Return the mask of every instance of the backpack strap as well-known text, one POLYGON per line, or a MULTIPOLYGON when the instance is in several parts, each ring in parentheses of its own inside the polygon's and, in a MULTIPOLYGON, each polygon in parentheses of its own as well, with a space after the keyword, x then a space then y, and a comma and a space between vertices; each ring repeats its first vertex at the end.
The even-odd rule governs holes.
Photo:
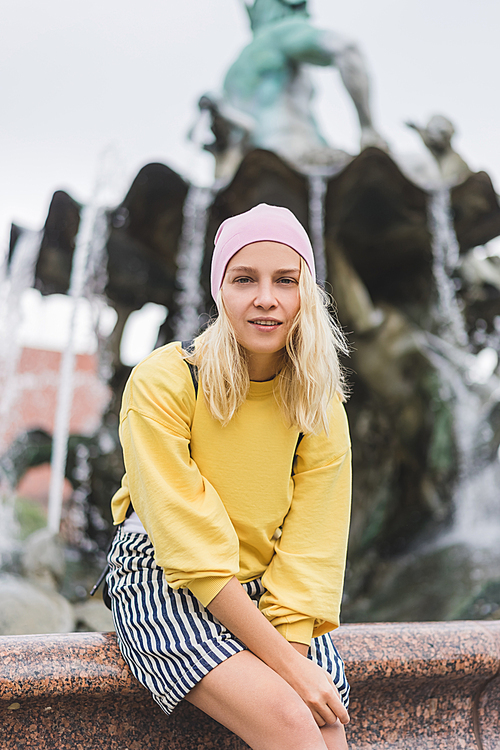
POLYGON ((291 476, 293 477, 295 473, 294 468, 294 466, 296 458, 297 450, 299 446, 300 443, 304 437, 304 433, 299 433, 299 434, 295 448, 293 461, 292 464, 292 471, 291 476))
MULTIPOLYGON (((195 393, 196 398, 198 394, 198 368, 194 365, 186 361, 185 362, 189 369, 195 393)), ((181 348, 190 354, 194 351, 194 339, 189 339, 191 340, 181 341, 181 348)))

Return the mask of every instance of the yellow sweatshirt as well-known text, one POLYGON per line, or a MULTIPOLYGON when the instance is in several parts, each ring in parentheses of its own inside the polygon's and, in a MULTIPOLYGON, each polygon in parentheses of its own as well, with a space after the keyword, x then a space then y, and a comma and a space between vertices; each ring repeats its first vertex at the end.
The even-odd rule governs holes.
POLYGON ((305 435, 297 447, 298 429, 286 427, 273 393, 275 381, 251 382, 248 397, 226 428, 210 416, 200 387, 196 398, 188 366, 182 359, 178 342, 157 349, 133 370, 124 392, 120 420, 120 434, 126 470, 121 487, 111 500, 115 525, 124 521, 130 501, 154 545, 156 562, 164 571, 167 582, 174 588, 186 587, 206 606, 234 575, 243 583, 261 576, 265 590, 259 608, 287 640, 309 644, 311 638, 338 627, 345 566, 350 510, 351 480, 350 442, 346 414, 337 396, 330 405, 330 434, 305 435))

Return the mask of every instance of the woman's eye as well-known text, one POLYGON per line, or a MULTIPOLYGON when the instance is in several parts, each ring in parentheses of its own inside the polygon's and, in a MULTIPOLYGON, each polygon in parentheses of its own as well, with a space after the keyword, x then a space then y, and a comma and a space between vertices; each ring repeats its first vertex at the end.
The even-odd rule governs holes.
POLYGON ((295 279, 291 278, 281 278, 280 280, 279 278, 279 283, 285 285, 291 285, 297 283, 297 282, 295 279))
POLYGON ((248 277, 239 277, 235 279, 234 282, 240 284, 246 284, 251 282, 252 280, 248 277))

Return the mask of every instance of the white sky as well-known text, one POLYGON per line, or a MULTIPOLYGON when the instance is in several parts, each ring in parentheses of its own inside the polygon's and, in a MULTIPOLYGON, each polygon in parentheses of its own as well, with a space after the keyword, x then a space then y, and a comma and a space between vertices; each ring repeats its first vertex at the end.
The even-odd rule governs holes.
MULTIPOLYGON (((3 9, 0 33, 0 99, 2 106, 0 150, 0 242, 5 246, 11 220, 27 228, 41 229, 53 191, 63 188, 82 203, 88 200, 105 152, 109 182, 109 203, 119 203, 138 170, 148 161, 161 161, 194 180, 206 182, 212 172, 212 157, 187 142, 185 137, 197 114, 197 101, 202 92, 220 89, 225 72, 251 35, 242 0, 88 0, 79 3, 69 0, 16 0, 3 9)), ((402 124, 409 119, 425 124, 432 114, 445 114, 455 123, 458 133, 454 145, 474 170, 486 169, 500 192, 500 106, 498 94, 500 9, 499 0, 351 0, 341 3, 334 0, 308 0, 314 25, 335 30, 357 41, 367 61, 372 81, 372 102, 376 124, 396 153, 425 153, 417 135, 402 124)), ((331 143, 355 153, 359 132, 353 108, 336 71, 322 68, 315 73, 318 93, 316 105, 319 123, 331 143)))
MULTIPOLYGON (((186 175, 209 175, 212 157, 199 155, 184 137, 195 117, 199 94, 219 88, 227 68, 251 34, 241 0, 86 0, 85 4, 62 0, 16 0, 3 9, 0 33, 0 99, 3 105, 0 148, 0 231, 5 239, 10 220, 34 229, 42 226, 53 190, 63 187, 81 202, 89 199, 102 152, 113 149, 114 195, 118 201, 139 168, 150 160, 161 160, 186 175)), ((498 0, 354 0, 342 3, 331 0, 309 0, 312 17, 318 27, 334 29, 358 41, 369 65, 373 84, 373 107, 377 124, 388 141, 398 152, 422 151, 417 136, 402 125, 409 118, 425 123, 431 114, 442 113, 453 119, 459 132, 455 145, 473 169, 487 169, 500 191, 500 140, 497 136, 500 108, 498 97, 500 6, 498 0)), ((358 132, 353 109, 335 71, 320 70, 318 108, 320 123, 333 143, 355 151, 358 132)))

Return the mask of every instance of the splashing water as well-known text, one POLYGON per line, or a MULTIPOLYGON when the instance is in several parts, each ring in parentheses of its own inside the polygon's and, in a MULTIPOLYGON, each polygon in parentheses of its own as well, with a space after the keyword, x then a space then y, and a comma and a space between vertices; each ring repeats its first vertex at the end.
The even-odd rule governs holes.
POLYGON ((464 321, 457 299, 452 276, 460 261, 460 250, 454 229, 451 208, 450 190, 444 186, 432 192, 428 208, 430 228, 432 234, 433 268, 438 297, 437 304, 438 336, 427 334, 427 350, 429 358, 439 374, 443 390, 443 398, 450 403, 453 411, 454 429, 458 460, 457 480, 453 498, 453 520, 450 529, 439 538, 439 546, 463 544, 476 549, 496 549, 500 535, 500 460, 497 452, 485 448, 494 438, 489 419, 500 401, 500 379, 494 374, 498 361, 498 352, 489 347, 475 355, 471 353, 464 321))
POLYGON ((453 404, 454 430, 458 456, 458 477, 453 499, 454 511, 452 526, 439 540, 439 547, 458 543, 465 544, 476 549, 497 549, 500 537, 500 461, 496 452, 491 456, 483 450, 494 437, 489 422, 490 414, 500 402, 500 381, 496 375, 491 375, 487 383, 467 383, 470 373, 474 371, 475 356, 436 337, 428 334, 428 356, 439 374, 444 391, 443 398, 453 404))
POLYGON ((327 176, 320 174, 311 174, 308 176, 309 192, 309 224, 311 239, 315 257, 317 281, 323 284, 327 277, 327 272, 325 248, 325 202, 327 187, 327 176))
MULTIPOLYGON (((16 242, 11 262, 8 266, 6 257, 0 282, 0 452, 3 453, 10 423, 10 417, 18 392, 18 382, 16 376, 21 350, 18 333, 22 322, 21 303, 23 292, 34 284, 35 269, 41 242, 41 233, 25 229, 16 242)), ((2 561, 10 555, 15 547, 18 527, 15 515, 15 489, 5 471, 9 466, 3 466, 0 470, 0 557, 2 561)))
POLYGON ((60 380, 53 438, 48 514, 48 527, 54 534, 58 533, 61 519, 64 480, 67 455, 71 410, 74 385, 75 353, 74 348, 74 332, 77 319, 79 303, 83 296, 92 269, 95 264, 95 255, 100 256, 106 245, 108 228, 103 209, 94 202, 83 210, 73 260, 68 295, 73 303, 67 344, 62 356, 60 371, 60 380))
POLYGON ((179 291, 176 300, 179 307, 179 313, 175 322, 175 331, 174 335, 177 340, 185 340, 191 338, 196 332, 199 326, 199 313, 201 304, 203 300, 203 294, 200 283, 200 278, 205 246, 205 240, 209 211, 215 197, 216 189, 212 187, 199 187, 192 185, 189 189, 183 208, 183 226, 177 261, 178 269, 176 280, 179 291))
POLYGON ((468 339, 462 314, 457 301, 454 284, 451 275, 459 263, 459 246, 456 236, 452 219, 450 189, 443 187, 431 192, 428 207, 429 224, 432 236, 433 271, 437 292, 437 316, 441 334, 446 340, 461 346, 467 345, 468 339))
POLYGON ((40 250, 41 238, 41 232, 25 230, 17 240, 10 266, 5 268, 0 286, 0 383, 1 387, 0 410, 0 454, 5 448, 5 439, 9 425, 9 418, 16 395, 16 375, 21 349, 19 338, 19 330, 22 322, 21 307, 21 299, 24 291, 32 286, 34 281, 36 264, 40 250))

